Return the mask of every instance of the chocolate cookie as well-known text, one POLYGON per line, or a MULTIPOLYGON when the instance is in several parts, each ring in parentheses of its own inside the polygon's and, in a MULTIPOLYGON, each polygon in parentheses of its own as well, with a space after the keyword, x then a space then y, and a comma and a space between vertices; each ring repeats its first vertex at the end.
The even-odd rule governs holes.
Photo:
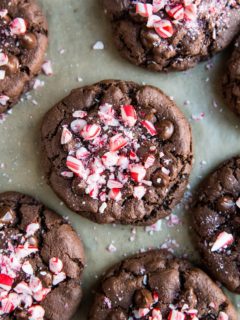
POLYGON ((42 320, 46 319, 51 320, 57 320, 61 319, 66 320, 70 319, 75 312, 81 299, 82 293, 80 285, 80 278, 84 265, 84 254, 82 244, 76 233, 68 223, 61 217, 31 197, 19 193, 11 192, 0 194, 0 312, 0 319, 13 320, 42 320))
POLYGON ((7 110, 18 101, 21 94, 28 90, 30 87, 30 82, 34 76, 38 74, 41 68, 47 46, 47 22, 41 10, 34 0, 1 0, 0 3, 0 114, 7 110))
POLYGON ((232 41, 239 31, 240 19, 240 0, 234 0, 143 0, 139 1, 125 0, 103 0, 105 10, 111 21, 113 36, 116 45, 121 54, 131 62, 137 65, 156 71, 169 70, 173 69, 178 70, 185 70, 194 66, 200 61, 225 48, 232 41))
POLYGON ((74 211, 98 223, 120 223, 125 224, 148 225, 168 215, 181 198, 188 181, 192 160, 191 130, 185 118, 172 101, 159 89, 149 86, 142 86, 132 82, 108 80, 89 86, 73 90, 70 95, 61 101, 47 113, 43 121, 42 134, 44 165, 48 181, 54 190, 65 203, 74 211))
POLYGON ((188 320, 192 319, 197 320, 204 320, 208 319, 217 320, 237 320, 237 315, 231 303, 216 284, 201 270, 192 266, 188 261, 176 258, 166 251, 160 250, 154 250, 134 256, 123 261, 111 269, 102 280, 89 315, 89 320, 133 320, 137 319, 152 320, 188 320))
POLYGON ((221 282, 230 290, 240 294, 240 238, 239 234, 240 230, 240 157, 236 157, 224 163, 203 182, 200 188, 198 197, 195 205, 193 219, 193 224, 196 235, 196 243, 201 255, 204 264, 211 273, 214 278, 221 282))
POLYGON ((234 50, 230 60, 228 64, 226 75, 225 74, 223 85, 223 91, 226 101, 228 105, 236 114, 240 116, 240 36, 236 41, 234 50))

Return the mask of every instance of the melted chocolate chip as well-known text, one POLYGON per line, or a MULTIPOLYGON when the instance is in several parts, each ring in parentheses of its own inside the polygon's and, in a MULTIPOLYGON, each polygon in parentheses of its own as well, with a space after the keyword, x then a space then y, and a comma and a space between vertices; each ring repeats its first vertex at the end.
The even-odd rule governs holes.
POLYGON ((152 295, 150 291, 146 289, 140 289, 142 290, 138 290, 135 292, 134 299, 135 306, 138 308, 148 308, 152 305, 154 301, 152 295))
POLYGON ((168 176, 161 171, 161 169, 159 169, 155 171, 152 176, 152 181, 154 186, 157 187, 167 187, 169 184, 170 180, 169 176, 168 176))
POLYGON ((235 203, 232 197, 228 196, 223 196, 217 200, 217 208, 219 211, 226 212, 231 210, 235 207, 235 203))
POLYGON ((34 49, 37 45, 37 39, 35 35, 36 34, 31 33, 27 33, 23 35, 20 40, 21 45, 25 48, 29 50, 34 49))
POLYGON ((13 223, 16 218, 16 214, 12 208, 10 207, 4 206, 0 208, 0 225, 8 225, 13 223))
POLYGON ((174 126, 172 122, 168 120, 163 120, 161 121, 160 121, 156 124, 156 128, 158 133, 158 137, 162 140, 164 141, 170 139, 172 136, 174 132, 174 126))
POLYGON ((8 58, 8 62, 6 66, 6 70, 8 74, 13 74, 17 72, 19 68, 19 61, 17 57, 13 56, 9 56, 8 58))

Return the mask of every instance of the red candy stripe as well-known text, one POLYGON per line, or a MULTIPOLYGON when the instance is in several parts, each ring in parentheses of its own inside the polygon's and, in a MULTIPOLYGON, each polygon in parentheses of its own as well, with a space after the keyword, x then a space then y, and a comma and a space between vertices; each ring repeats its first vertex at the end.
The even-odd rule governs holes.
POLYGON ((113 200, 118 201, 121 199, 121 190, 118 188, 114 188, 110 190, 109 194, 109 198, 113 200))
POLYGON ((90 141, 88 140, 93 140, 100 135, 101 131, 101 127, 99 125, 93 124, 92 125, 88 124, 89 125, 84 126, 81 132, 81 136, 85 139, 84 140, 90 141))
POLYGON ((1 288, 7 291, 10 291, 13 284, 14 280, 13 278, 5 274, 0 274, 0 288, 1 288))
POLYGON ((140 164, 133 164, 129 165, 129 168, 131 176, 132 179, 137 182, 141 182, 144 178, 146 174, 146 171, 144 167, 140 164))
POLYGON ((128 144, 128 140, 121 135, 123 134, 118 134, 110 138, 110 151, 117 151, 123 148, 128 144))
POLYGON ((193 21, 197 19, 197 8, 195 4, 191 4, 185 7, 184 18, 189 21, 193 21))
POLYGON ((121 107, 121 115, 124 123, 129 126, 132 127, 134 126, 137 120, 137 115, 135 110, 133 106, 131 105, 125 105, 121 107))
POLYGON ((61 139, 61 144, 64 144, 62 145, 69 143, 72 139, 72 133, 66 128, 68 127, 63 127, 61 139))
POLYGON ((181 312, 176 310, 172 310, 169 315, 168 320, 184 320, 185 318, 185 317, 184 313, 181 312))
POLYGON ((27 29, 27 25, 25 20, 21 18, 15 18, 10 24, 10 29, 12 34, 17 35, 22 35, 26 33, 27 29))
POLYGON ((49 267, 50 271, 54 273, 55 274, 57 274, 61 272, 63 268, 63 264, 61 260, 60 259, 56 257, 52 257, 49 261, 49 267))
POLYGON ((154 25, 155 31, 163 38, 168 38, 172 37, 172 36, 174 32, 173 26, 171 22, 168 20, 164 20, 164 19, 158 22, 154 25))
POLYGON ((153 136, 157 134, 157 132, 152 122, 145 120, 143 121, 141 121, 142 126, 144 127, 151 136, 153 136))
POLYGON ((166 11, 168 15, 172 18, 176 20, 182 20, 184 17, 184 9, 183 5, 180 4, 172 7, 166 7, 166 11))
POLYGON ((83 165, 82 161, 71 156, 68 156, 67 159, 66 164, 69 169, 73 172, 81 177, 85 176, 84 175, 85 170, 83 165))
POLYGON ((229 246, 233 243, 234 239, 232 235, 224 231, 225 232, 221 232, 218 236, 211 249, 212 253, 213 252, 217 251, 223 248, 225 248, 229 246))
POLYGON ((164 7, 166 4, 166 0, 153 0, 153 13, 155 13, 159 11, 164 8, 164 7))

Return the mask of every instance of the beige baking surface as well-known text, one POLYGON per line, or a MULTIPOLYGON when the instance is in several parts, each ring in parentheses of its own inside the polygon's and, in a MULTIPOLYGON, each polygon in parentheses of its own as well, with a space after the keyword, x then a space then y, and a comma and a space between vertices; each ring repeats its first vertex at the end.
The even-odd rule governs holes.
MULTIPOLYGON (((137 252, 140 248, 159 247, 172 239, 176 239, 175 253, 180 254, 187 253, 193 260, 197 259, 189 237, 190 231, 183 207, 179 207, 178 214, 184 223, 170 228, 162 221, 162 230, 151 235, 142 228, 138 228, 134 242, 128 241, 131 235, 131 227, 99 226, 80 217, 68 210, 45 183, 40 162, 39 131, 41 120, 45 112, 59 100, 65 96, 72 88, 110 78, 130 80, 151 84, 161 88, 174 99, 191 123, 193 129, 195 150, 195 163, 190 185, 192 191, 202 178, 215 166, 221 161, 230 157, 240 152, 239 127, 239 121, 229 112, 225 110, 221 95, 220 82, 222 70, 226 60, 226 55, 220 55, 213 60, 213 67, 210 71, 206 70, 206 62, 185 73, 155 74, 138 68, 121 59, 112 45, 110 29, 102 11, 98 0, 40 0, 48 17, 50 32, 50 46, 48 56, 53 63, 54 74, 51 78, 41 77, 45 82, 45 87, 31 93, 32 99, 20 103, 4 123, 0 125, 0 163, 4 164, 4 168, 0 167, 0 191, 13 190, 25 192, 34 196, 61 214, 67 216, 84 241, 87 259, 87 264, 83 278, 84 298, 81 309, 74 319, 86 319, 88 307, 92 301, 91 291, 96 280, 106 268, 123 258, 125 254, 137 252), (91 49, 98 39, 105 43, 105 51, 91 49), (110 254, 106 249, 112 241, 118 250, 110 254), (192 115, 197 116, 205 112, 205 117, 199 121, 193 120, 192 115), (77 81, 78 77, 83 78, 82 83, 77 81), (185 100, 191 102, 186 105, 185 100)), ((231 295, 232 301, 237 305, 237 295, 231 295)))

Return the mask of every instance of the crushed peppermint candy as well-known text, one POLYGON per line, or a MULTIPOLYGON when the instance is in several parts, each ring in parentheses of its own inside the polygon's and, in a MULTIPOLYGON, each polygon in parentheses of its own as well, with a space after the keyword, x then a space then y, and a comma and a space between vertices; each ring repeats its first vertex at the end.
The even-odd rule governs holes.
POLYGON ((146 19, 146 24, 148 28, 153 28, 158 35, 163 39, 170 38, 174 35, 176 29, 175 25, 182 23, 186 23, 197 20, 197 5, 191 0, 188 1, 184 0, 179 0, 178 2, 162 0, 152 0, 151 3, 143 3, 139 1, 135 1, 136 14, 137 14, 146 19))
MULTIPOLYGON (((6 240, 4 246, 1 250, 0 257, 0 316, 5 316, 7 317, 17 310, 25 310, 28 316, 28 319, 35 320, 44 320, 45 311, 43 307, 39 305, 52 290, 53 287, 66 279, 66 274, 62 271, 63 267, 62 261, 58 258, 51 258, 49 262, 49 269, 52 273, 53 278, 52 285, 46 288, 39 276, 41 274, 45 274, 42 268, 40 273, 37 267, 30 263, 35 254, 38 254, 39 250, 37 244, 32 244, 32 240, 40 230, 40 224, 34 222, 26 226, 25 232, 19 232, 11 238, 6 240), (26 276, 19 277, 20 273, 26 276)), ((4 233, 4 228, 1 232, 2 236, 4 233)), ((7 216, 6 220, 11 218, 7 216)), ((3 228, 4 224, 0 226, 3 228)))
POLYGON ((228 247, 234 242, 234 238, 232 234, 226 233, 228 232, 222 231, 217 237, 217 238, 213 244, 211 250, 213 252, 217 251, 221 249, 224 249, 228 247))
POLYGON ((142 111, 138 114, 134 105, 123 105, 117 108, 110 104, 106 103, 99 106, 93 121, 87 110, 74 110, 72 114, 72 122, 68 125, 64 124, 62 128, 60 142, 63 147, 68 153, 66 161, 66 170, 62 171, 60 175, 67 179, 76 176, 81 180, 81 188, 85 188, 85 193, 92 198, 102 202, 99 206, 99 211, 102 215, 106 210, 108 201, 112 200, 116 202, 123 201, 125 195, 125 191, 130 185, 132 196, 140 202, 152 186, 153 182, 146 179, 148 170, 161 170, 165 175, 170 176, 170 170, 166 168, 161 162, 166 160, 161 160, 162 153, 157 153, 159 140, 157 136, 158 133, 153 122, 146 120, 146 114, 142 111), (148 154, 144 155, 141 160, 138 155, 138 151, 142 143, 151 141, 152 145, 148 154))

